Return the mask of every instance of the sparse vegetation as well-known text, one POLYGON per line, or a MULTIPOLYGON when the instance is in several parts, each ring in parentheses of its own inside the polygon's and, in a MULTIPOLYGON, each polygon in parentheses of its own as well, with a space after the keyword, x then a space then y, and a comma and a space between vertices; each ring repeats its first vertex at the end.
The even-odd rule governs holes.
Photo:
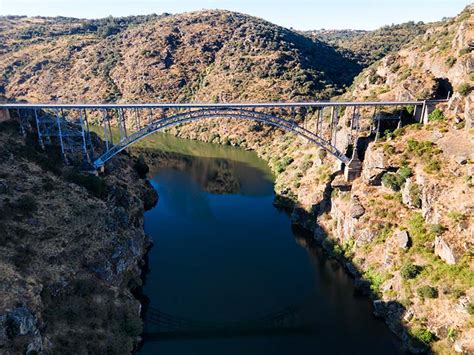
POLYGON ((400 270, 400 274, 403 279, 407 280, 415 278, 421 271, 422 269, 419 265, 415 265, 410 263, 407 263, 402 266, 400 270))
POLYGON ((413 337, 417 340, 424 344, 429 346, 435 339, 435 335, 427 329, 423 327, 417 327, 410 331, 410 332, 413 337))
POLYGON ((468 83, 464 83, 460 85, 459 86, 457 90, 462 96, 466 96, 471 92, 472 88, 472 86, 468 83))
POLYGON ((431 112, 428 116, 429 121, 441 121, 445 119, 443 111, 441 111, 441 110, 437 108, 431 112))
POLYGON ((401 187, 405 180, 400 174, 387 172, 389 173, 385 173, 382 177, 382 184, 386 187, 388 187, 394 191, 399 191, 401 187))
POLYGON ((66 177, 67 180, 71 182, 81 186, 85 188, 93 195, 98 198, 102 198, 106 197, 107 191, 107 186, 103 178, 93 175, 86 175, 76 172, 70 172, 66 177))
POLYGON ((445 64, 450 68, 456 63, 457 59, 455 57, 451 56, 450 56, 446 59, 445 64))
POLYGON ((422 286, 417 289, 417 293, 420 298, 437 298, 438 296, 438 292, 436 288, 426 285, 424 286, 422 286))

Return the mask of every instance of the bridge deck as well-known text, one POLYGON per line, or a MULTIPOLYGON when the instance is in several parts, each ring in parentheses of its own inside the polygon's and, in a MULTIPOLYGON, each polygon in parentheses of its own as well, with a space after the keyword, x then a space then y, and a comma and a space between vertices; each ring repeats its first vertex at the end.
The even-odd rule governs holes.
POLYGON ((65 104, 49 103, 0 103, 0 108, 9 109, 44 109, 48 108, 53 109, 133 109, 154 109, 171 109, 210 108, 268 108, 276 107, 280 108, 303 107, 328 107, 351 106, 398 106, 407 105, 422 106, 427 103, 445 102, 447 100, 414 100, 412 101, 339 101, 295 102, 273 102, 251 103, 130 103, 124 104, 116 103, 112 104, 104 103, 65 104))

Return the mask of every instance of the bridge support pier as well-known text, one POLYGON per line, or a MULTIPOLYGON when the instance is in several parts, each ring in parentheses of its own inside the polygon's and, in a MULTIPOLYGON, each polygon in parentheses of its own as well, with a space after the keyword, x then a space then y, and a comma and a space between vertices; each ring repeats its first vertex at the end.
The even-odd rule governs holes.
POLYGON ((355 148, 354 151, 352 158, 346 165, 344 169, 344 175, 346 182, 351 182, 353 181, 361 175, 362 167, 362 163, 359 159, 358 156, 357 151, 355 148))

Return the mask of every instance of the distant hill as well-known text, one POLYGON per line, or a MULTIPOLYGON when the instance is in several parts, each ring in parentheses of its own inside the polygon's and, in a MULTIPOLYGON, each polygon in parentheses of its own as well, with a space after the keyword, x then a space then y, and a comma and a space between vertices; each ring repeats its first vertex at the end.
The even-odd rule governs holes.
POLYGON ((170 15, 139 16, 115 19, 85 20, 58 17, 50 18, 0 17, 0 70, 3 74, 0 84, 0 92, 8 98, 47 102, 54 101, 70 102, 147 101, 241 101, 327 99, 343 91, 361 70, 360 65, 345 57, 330 45, 257 18, 233 12, 216 10, 170 15))
POLYGON ((314 39, 320 40, 336 47, 341 54, 350 59, 365 67, 384 57, 385 55, 398 50, 404 45, 411 41, 415 37, 424 33, 430 25, 425 24, 421 22, 416 23, 412 21, 407 23, 384 26, 374 31, 352 30, 318 30, 302 32, 306 35, 314 39))

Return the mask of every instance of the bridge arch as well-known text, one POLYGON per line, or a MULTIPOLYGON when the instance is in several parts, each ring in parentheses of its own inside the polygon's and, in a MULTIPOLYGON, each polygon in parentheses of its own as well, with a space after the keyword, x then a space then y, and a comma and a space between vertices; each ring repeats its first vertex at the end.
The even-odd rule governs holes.
POLYGON ((108 161, 123 150, 149 135, 159 131, 176 125, 201 119, 216 118, 223 118, 251 120, 271 125, 296 134, 315 144, 325 150, 343 163, 348 163, 350 159, 329 141, 316 133, 312 132, 301 126, 292 120, 282 118, 274 115, 247 109, 239 108, 202 108, 195 110, 190 110, 162 118, 156 120, 143 127, 122 139, 116 144, 112 146, 99 157, 93 163, 95 169, 102 167, 108 161))

